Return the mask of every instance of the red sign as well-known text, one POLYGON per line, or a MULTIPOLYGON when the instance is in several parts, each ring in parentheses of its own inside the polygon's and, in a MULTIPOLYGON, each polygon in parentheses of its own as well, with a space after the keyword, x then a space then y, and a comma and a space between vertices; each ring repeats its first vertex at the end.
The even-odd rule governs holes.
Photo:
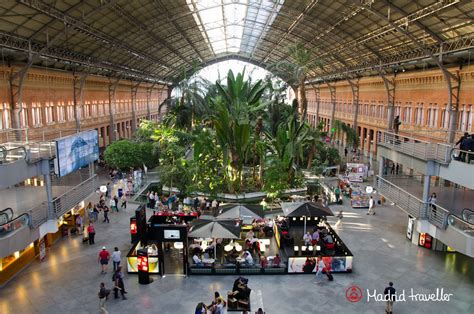
POLYGON ((138 256, 138 271, 141 271, 148 272, 148 257, 146 256, 138 256))
POLYGON ((426 248, 431 249, 432 243, 432 238, 429 234, 425 233, 420 233, 419 238, 419 245, 426 248))
POLYGON ((136 220, 132 220, 130 224, 130 233, 133 234, 137 234, 137 227, 136 220))

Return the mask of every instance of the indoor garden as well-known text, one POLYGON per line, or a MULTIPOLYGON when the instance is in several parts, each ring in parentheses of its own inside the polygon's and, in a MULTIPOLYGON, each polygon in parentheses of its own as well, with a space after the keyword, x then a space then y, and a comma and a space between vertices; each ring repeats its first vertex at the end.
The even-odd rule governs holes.
MULTIPOLYGON (((326 135, 322 131, 322 124, 313 129, 306 121, 306 104, 302 107, 296 99, 288 104, 286 94, 288 85, 281 80, 269 76, 254 81, 246 75, 245 70, 236 74, 230 69, 225 78, 212 83, 195 76, 191 79, 182 79, 178 86, 179 92, 162 105, 162 109, 166 108, 167 112, 161 123, 142 121, 133 139, 124 139, 111 144, 105 152, 105 160, 109 166, 126 171, 139 167, 155 168, 159 174, 161 182, 165 185, 175 187, 183 194, 203 193, 214 196, 220 193, 238 194, 259 191, 265 192, 269 197, 277 197, 282 191, 292 188, 305 187, 303 171, 319 174, 326 167, 341 163, 338 150, 327 145, 322 141, 326 135)), ((297 84, 293 89, 298 90, 297 84)))

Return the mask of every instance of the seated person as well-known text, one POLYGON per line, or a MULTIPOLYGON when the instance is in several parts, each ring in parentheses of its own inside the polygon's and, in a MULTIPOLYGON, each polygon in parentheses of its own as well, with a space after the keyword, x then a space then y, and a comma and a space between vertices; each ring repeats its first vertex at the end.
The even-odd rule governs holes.
POLYGON ((203 266, 202 260, 200 258, 197 254, 196 252, 193 257, 193 262, 195 266, 203 266))
POLYGON ((312 236, 309 231, 303 236, 304 245, 308 246, 312 244, 312 236))
POLYGON ((319 241, 320 237, 319 231, 317 228, 312 235, 312 242, 311 240, 312 245, 316 245, 319 241))
POLYGON ((242 257, 243 258, 245 259, 245 265, 249 266, 254 265, 253 257, 252 256, 250 252, 249 251, 245 251, 242 257))
POLYGON ((275 254, 277 255, 273 258, 272 262, 272 266, 275 267, 280 267, 281 262, 281 258, 280 258, 279 254, 275 254))
POLYGON ((325 234, 324 238, 323 239, 326 244, 330 244, 330 243, 332 244, 333 243, 333 239, 331 235, 329 234, 325 234))
POLYGON ((261 255, 260 258, 260 264, 262 268, 266 268, 268 265, 268 261, 265 255, 261 255))
POLYGON ((246 239, 250 239, 249 240, 253 238, 254 237, 254 233, 251 229, 248 233, 247 231, 246 238, 246 239))

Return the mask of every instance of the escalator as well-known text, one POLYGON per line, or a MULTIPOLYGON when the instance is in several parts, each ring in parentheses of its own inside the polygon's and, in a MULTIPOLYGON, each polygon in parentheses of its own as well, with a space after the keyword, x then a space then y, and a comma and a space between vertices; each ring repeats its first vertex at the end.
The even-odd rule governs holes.
POLYGON ((0 211, 0 225, 4 224, 11 221, 13 218, 13 211, 11 208, 7 208, 0 211))

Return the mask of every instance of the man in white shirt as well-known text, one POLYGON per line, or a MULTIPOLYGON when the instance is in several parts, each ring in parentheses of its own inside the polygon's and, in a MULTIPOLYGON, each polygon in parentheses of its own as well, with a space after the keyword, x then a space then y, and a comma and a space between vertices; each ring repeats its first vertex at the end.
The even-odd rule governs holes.
POLYGON ((113 262, 113 265, 114 273, 120 264, 121 262, 121 253, 118 248, 119 247, 115 247, 111 257, 113 262))
POLYGON ((253 258, 249 251, 246 251, 245 254, 245 264, 248 265, 253 265, 254 263, 253 258))
POLYGON ((369 203, 369 209, 367 213, 367 215, 371 215, 369 214, 375 215, 374 206, 374 200, 372 196, 370 196, 369 203))
POLYGON ((202 261, 198 256, 197 254, 194 254, 193 259, 193 263, 194 261, 195 266, 203 266, 202 261))

